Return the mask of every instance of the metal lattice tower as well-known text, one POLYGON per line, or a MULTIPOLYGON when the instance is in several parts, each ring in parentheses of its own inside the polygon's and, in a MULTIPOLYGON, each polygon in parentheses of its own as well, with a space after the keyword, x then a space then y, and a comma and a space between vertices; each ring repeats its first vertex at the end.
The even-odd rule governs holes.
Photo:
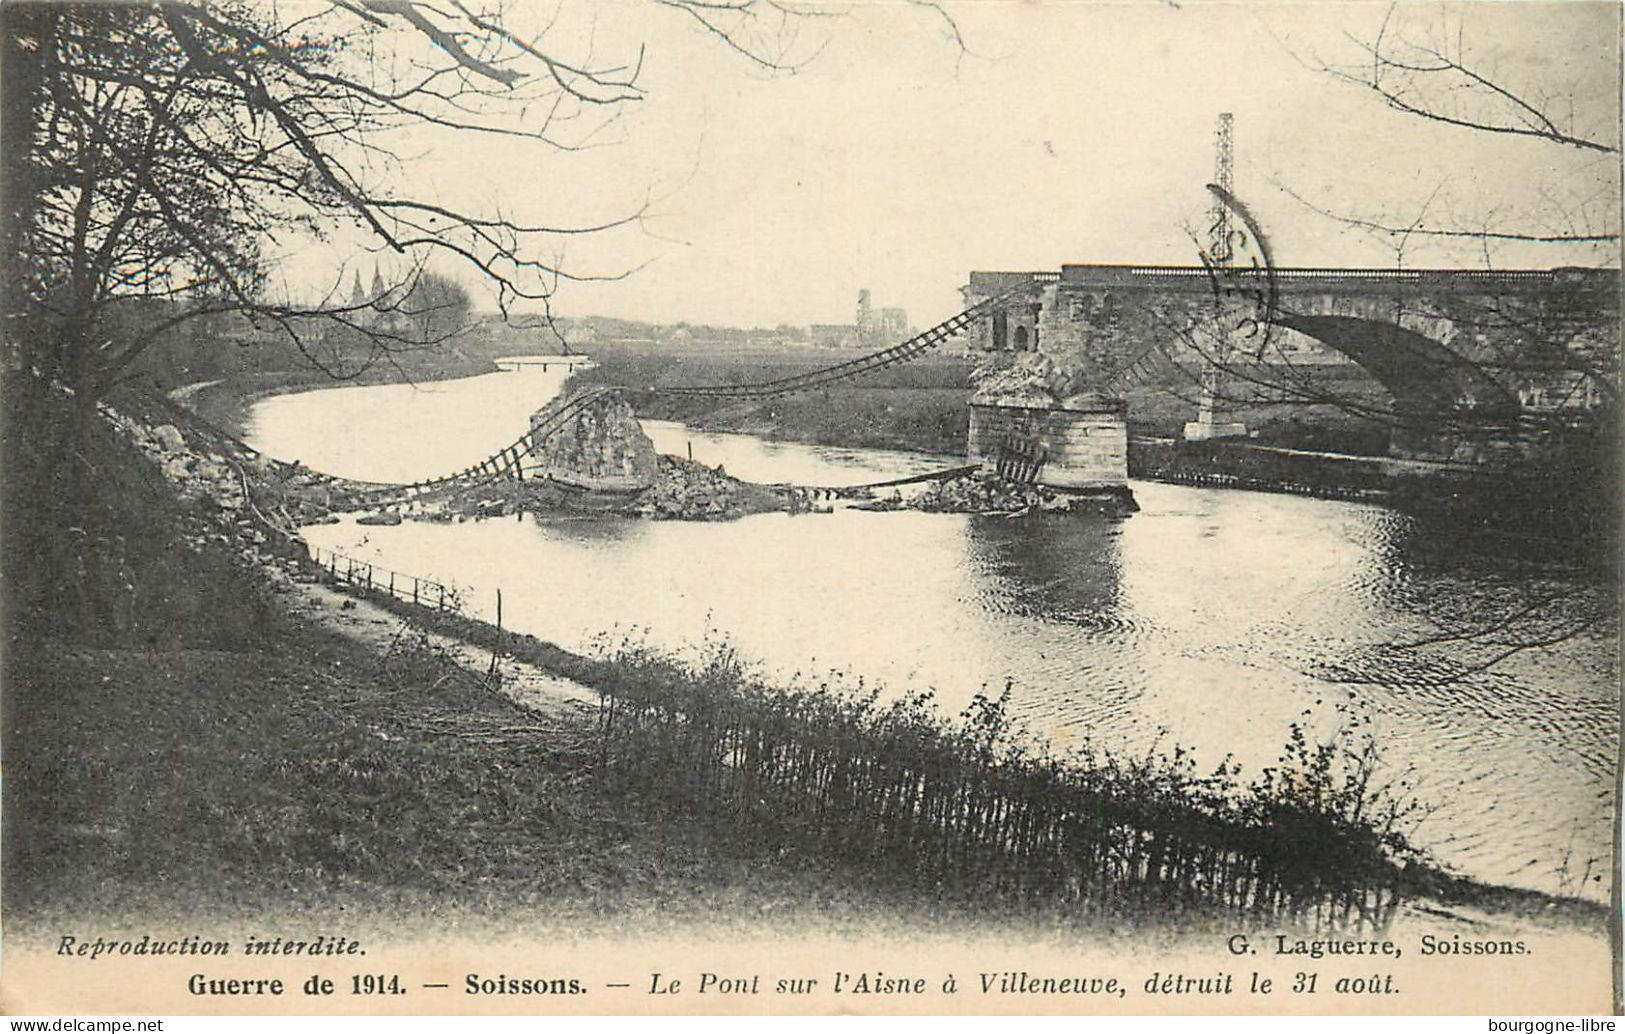
POLYGON ((1219 114, 1215 132, 1215 163, 1213 184, 1222 190, 1223 197, 1215 194, 1212 207, 1212 216, 1210 224, 1209 257, 1217 263, 1228 263, 1231 258, 1230 231, 1230 212, 1224 198, 1233 195, 1233 147, 1232 138, 1233 116, 1229 112, 1219 114))
MULTIPOLYGON (((1223 365, 1232 354, 1230 335, 1216 323, 1211 355, 1202 372, 1197 419, 1186 424, 1184 434, 1187 440, 1203 440, 1238 436, 1246 433, 1245 425, 1226 418, 1224 389, 1226 380, 1223 365)), ((1207 259, 1217 265, 1228 267, 1234 258, 1232 244, 1230 200, 1233 196, 1233 114, 1226 112, 1219 114, 1215 131, 1215 159, 1214 178, 1211 184, 1213 197, 1207 259)))

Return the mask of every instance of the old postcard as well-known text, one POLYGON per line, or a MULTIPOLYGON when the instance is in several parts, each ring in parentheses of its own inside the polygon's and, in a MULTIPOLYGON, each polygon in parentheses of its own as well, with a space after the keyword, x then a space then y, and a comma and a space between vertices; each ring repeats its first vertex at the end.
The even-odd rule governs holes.
POLYGON ((759 0, 175 0, 161 4, 18 2, 1 7, 4 189, 4 1010, 17 1014, 1606 1014, 1619 1006, 1621 8, 1613 3, 803 2, 759 0))

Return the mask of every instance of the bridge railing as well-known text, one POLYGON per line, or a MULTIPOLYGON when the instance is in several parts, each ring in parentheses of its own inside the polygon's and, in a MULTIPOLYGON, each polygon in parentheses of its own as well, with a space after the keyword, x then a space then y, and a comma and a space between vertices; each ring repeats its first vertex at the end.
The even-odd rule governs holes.
MULTIPOLYGON (((1556 270, 1430 269, 1371 269, 1320 267, 1273 267, 1268 274, 1279 280, 1370 281, 1408 283, 1465 281, 1478 283, 1521 282, 1551 283, 1570 271, 1556 270)), ((1203 279, 1212 276, 1212 272, 1204 266, 1164 265, 1076 265, 1063 266, 1063 272, 1052 279, 1075 280, 1097 278, 1203 279)), ((1235 272, 1250 272, 1243 267, 1235 272)))

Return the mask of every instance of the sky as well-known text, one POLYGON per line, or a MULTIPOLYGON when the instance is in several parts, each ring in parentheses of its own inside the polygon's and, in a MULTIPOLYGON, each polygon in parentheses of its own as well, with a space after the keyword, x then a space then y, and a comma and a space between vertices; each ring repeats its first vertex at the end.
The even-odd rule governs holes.
MULTIPOLYGON (((553 20, 544 40, 558 51, 631 62, 642 47, 644 96, 579 152, 493 138, 425 139, 392 174, 417 193, 557 224, 594 222, 650 207, 635 226, 561 241, 556 255, 570 270, 624 279, 559 285, 557 313, 746 326, 850 322, 860 288, 925 327, 958 311, 958 289, 972 269, 1054 269, 1067 262, 1194 263, 1213 173, 1213 130, 1219 112, 1234 113, 1235 190, 1269 234, 1280 266, 1395 266, 1392 246, 1311 208, 1394 223, 1552 231, 1580 221, 1618 232, 1620 158, 1542 141, 1489 134, 1417 119, 1323 70, 1355 64, 1378 30, 1458 45, 1475 66, 1617 147, 1620 120, 1619 11, 1613 4, 1512 2, 1452 6, 1355 3, 946 2, 966 48, 955 45, 939 12, 897 0, 855 0, 793 22, 792 73, 768 72, 725 47, 682 13, 637 0, 568 3, 524 12, 553 20)), ((1402 259, 1407 266, 1618 265, 1615 248, 1412 241, 1402 259)), ((331 269, 333 257, 312 251, 304 261, 331 269)), ((484 305, 490 293, 459 272, 484 305)))

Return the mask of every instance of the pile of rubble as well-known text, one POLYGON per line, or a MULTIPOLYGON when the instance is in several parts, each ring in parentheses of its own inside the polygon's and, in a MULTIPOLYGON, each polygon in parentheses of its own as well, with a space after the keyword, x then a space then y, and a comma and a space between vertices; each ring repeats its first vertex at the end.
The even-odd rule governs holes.
POLYGON ((908 497, 898 498, 890 508, 904 508, 932 512, 955 513, 1009 513, 1033 510, 1065 510, 1069 507, 1067 498, 1038 485, 1022 484, 979 472, 945 480, 932 482, 922 490, 908 497))
POLYGON ((240 562, 259 569, 273 589, 287 589, 301 570, 289 536, 276 533, 279 525, 291 532, 293 521, 279 506, 275 517, 265 514, 252 500, 248 492, 278 477, 273 462, 196 434, 191 440, 171 423, 152 427, 109 408, 103 410, 111 425, 155 466, 188 509, 182 521, 184 544, 195 553, 215 545, 231 548, 240 562))
POLYGON ((727 520, 749 514, 783 509, 786 505, 779 493, 768 487, 741 481, 728 475, 722 467, 711 468, 699 462, 661 454, 658 459, 656 478, 653 487, 638 498, 632 512, 659 519, 698 520, 727 520))
POLYGON ((272 459, 222 434, 189 426, 184 432, 173 424, 150 425, 107 406, 103 414, 120 433, 144 454, 176 488, 177 495, 188 504, 206 499, 224 510, 239 511, 250 503, 245 493, 251 488, 264 514, 290 529, 302 524, 336 522, 335 512, 354 510, 369 487, 314 471, 301 465, 272 459))
POLYGON ((246 506, 246 473, 237 459, 202 445, 195 451, 175 425, 167 424, 150 429, 129 418, 111 417, 114 424, 132 444, 149 459, 175 488, 178 496, 189 504, 207 498, 223 510, 240 511, 246 506))
MULTIPOLYGON (((454 487, 434 496, 414 500, 401 509, 386 511, 370 523, 399 523, 397 516, 440 523, 458 522, 471 518, 500 517, 555 508, 559 505, 558 493, 551 490, 545 482, 539 480, 523 482, 504 480, 458 488, 454 487)), ((358 518, 356 523, 369 523, 365 518, 358 518)))
POLYGON ((973 403, 1049 408, 1084 388, 1089 382, 1084 359, 1076 356, 1056 356, 1043 352, 1007 353, 991 353, 970 375, 975 389, 972 399, 973 403))
POLYGON ((891 494, 858 504, 857 508, 872 510, 918 510, 927 512, 1013 515, 1036 513, 1093 513, 1114 516, 1137 510, 1128 491, 1109 488, 1084 493, 1060 492, 1038 485, 1017 483, 983 471, 930 483, 922 490, 908 497, 895 489, 891 494))
POLYGON ((641 491, 603 487, 590 488, 561 478, 551 471, 523 482, 509 481, 472 486, 358 519, 358 523, 399 523, 400 519, 447 521, 508 516, 518 513, 559 513, 617 514, 675 520, 728 520, 749 514, 786 509, 787 500, 780 490, 737 480, 721 469, 671 456, 657 457, 651 486, 641 491))

